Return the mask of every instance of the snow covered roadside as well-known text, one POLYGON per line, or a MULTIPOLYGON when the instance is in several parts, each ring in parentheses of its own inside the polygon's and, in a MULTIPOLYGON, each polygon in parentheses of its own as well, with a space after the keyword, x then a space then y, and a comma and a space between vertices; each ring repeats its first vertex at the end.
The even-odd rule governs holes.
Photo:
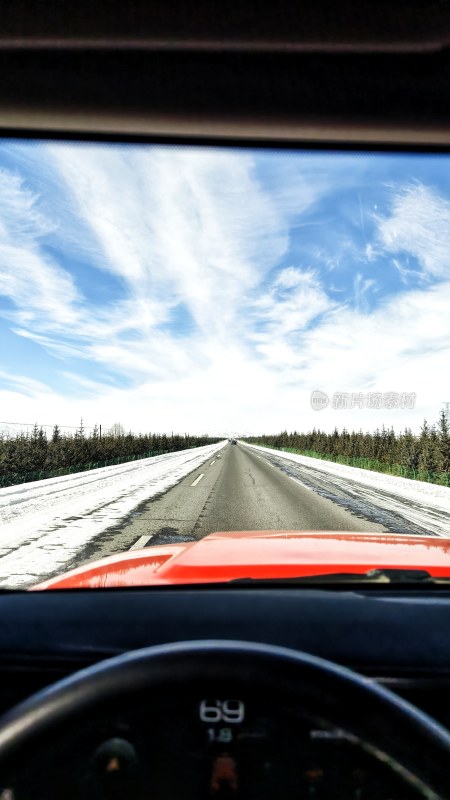
POLYGON ((344 465, 324 460, 283 452, 279 450, 253 445, 245 445, 268 456, 296 464, 304 468, 305 476, 323 476, 331 488, 348 492, 359 498, 362 502, 391 512, 432 534, 446 537, 450 537, 450 488, 438 485, 344 465))
POLYGON ((226 446, 224 442, 70 475, 0 489, 0 588, 23 588, 63 569, 90 540, 123 518, 142 502, 170 488, 226 446))

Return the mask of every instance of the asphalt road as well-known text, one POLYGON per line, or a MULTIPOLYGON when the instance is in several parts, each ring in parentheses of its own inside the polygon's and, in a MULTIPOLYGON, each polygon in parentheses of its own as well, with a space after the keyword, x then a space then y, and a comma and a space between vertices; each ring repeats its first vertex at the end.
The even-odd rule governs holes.
POLYGON ((364 508, 350 507, 322 495, 303 482, 301 473, 283 461, 238 444, 227 446, 220 455, 207 461, 166 493, 143 503, 119 525, 107 531, 87 546, 78 556, 77 562, 81 564, 89 560, 132 548, 201 538, 212 532, 234 530, 297 529, 357 531, 381 531, 390 529, 371 513, 364 514, 364 508))

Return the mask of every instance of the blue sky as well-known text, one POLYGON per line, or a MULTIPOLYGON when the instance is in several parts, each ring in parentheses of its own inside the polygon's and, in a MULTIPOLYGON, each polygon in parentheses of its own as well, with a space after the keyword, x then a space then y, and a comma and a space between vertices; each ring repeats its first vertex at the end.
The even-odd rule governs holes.
POLYGON ((133 431, 182 431, 243 434, 318 427, 372 430, 381 424, 418 429, 424 417, 436 421, 443 400, 450 400, 450 271, 450 156, 329 153, 151 146, 2 141, 0 150, 0 421, 77 425, 82 416, 87 427, 102 423, 104 430, 116 422, 133 431), (333 393, 415 393, 414 409, 328 408, 315 412, 310 401, 313 390, 333 393))

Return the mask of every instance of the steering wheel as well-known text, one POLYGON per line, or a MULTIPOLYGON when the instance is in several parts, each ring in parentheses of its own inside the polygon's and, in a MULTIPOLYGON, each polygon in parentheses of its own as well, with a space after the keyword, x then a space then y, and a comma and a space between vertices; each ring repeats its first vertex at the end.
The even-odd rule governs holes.
POLYGON ((92 717, 98 705, 149 692, 159 695, 176 691, 187 692, 199 686, 234 685, 244 692, 250 689, 286 707, 302 710, 314 718, 346 732, 361 747, 388 764, 427 799, 450 798, 450 734, 437 722, 398 696, 343 667, 301 652, 264 644, 233 641, 193 641, 152 647, 124 654, 83 670, 35 695, 8 713, 0 722, 0 776, 11 759, 17 757, 23 749, 38 743, 45 736, 50 741, 58 736, 58 728, 79 716, 92 717))

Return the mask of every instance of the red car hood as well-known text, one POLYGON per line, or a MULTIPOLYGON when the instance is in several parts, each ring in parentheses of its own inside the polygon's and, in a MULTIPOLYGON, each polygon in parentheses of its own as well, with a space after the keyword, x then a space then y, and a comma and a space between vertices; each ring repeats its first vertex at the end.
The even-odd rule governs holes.
POLYGON ((450 539, 383 533, 280 531, 217 532, 195 542, 150 547, 140 550, 132 550, 93 562, 37 585, 33 589, 54 589, 93 588, 191 584, 228 581, 243 578, 268 579, 318 575, 337 572, 352 573, 365 572, 374 568, 427 570, 433 577, 450 577, 450 539))

